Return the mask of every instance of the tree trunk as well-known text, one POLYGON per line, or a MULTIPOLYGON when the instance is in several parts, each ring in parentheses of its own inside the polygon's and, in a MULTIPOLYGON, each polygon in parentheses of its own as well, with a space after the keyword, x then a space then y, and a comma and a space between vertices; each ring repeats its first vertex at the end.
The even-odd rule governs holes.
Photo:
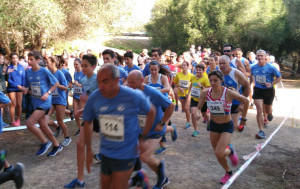
POLYGON ((292 55, 293 62, 291 74, 291 77, 294 77, 295 76, 294 72, 295 74, 297 59, 298 61, 298 56, 294 55, 292 55))
POLYGON ((300 60, 298 58, 297 63, 298 64, 297 73, 299 73, 300 75, 300 60))

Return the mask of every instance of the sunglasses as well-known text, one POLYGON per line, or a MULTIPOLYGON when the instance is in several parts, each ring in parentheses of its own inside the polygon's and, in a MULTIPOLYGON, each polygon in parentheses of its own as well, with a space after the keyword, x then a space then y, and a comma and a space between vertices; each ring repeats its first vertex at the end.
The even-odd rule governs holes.
POLYGON ((224 54, 226 52, 231 52, 231 50, 223 50, 224 54))

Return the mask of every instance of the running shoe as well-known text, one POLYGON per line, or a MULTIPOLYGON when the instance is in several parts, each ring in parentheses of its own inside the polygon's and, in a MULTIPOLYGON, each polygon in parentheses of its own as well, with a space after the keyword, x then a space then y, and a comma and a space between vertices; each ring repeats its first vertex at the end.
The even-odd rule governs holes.
POLYGON ((129 183, 129 187, 133 187, 134 186, 144 189, 149 189, 150 187, 148 177, 146 173, 142 168, 141 170, 137 171, 135 175, 131 179, 130 177, 129 183))
POLYGON ((37 151, 36 155, 39 156, 44 155, 48 150, 51 146, 52 144, 49 140, 47 143, 43 144, 41 144, 41 146, 39 150, 37 151))
POLYGON ((68 184, 63 187, 66 188, 84 188, 85 184, 84 180, 83 182, 80 182, 77 178, 75 179, 68 184))
POLYGON ((71 110, 70 113, 70 117, 73 122, 74 119, 74 110, 71 110))
POLYGON ((3 128, 9 127, 10 125, 2 121, 2 124, 3 128))
POLYGON ((175 105, 175 111, 178 111, 178 105, 175 105))
POLYGON ((154 153, 159 155, 164 153, 168 150, 166 148, 161 146, 162 147, 160 147, 155 151, 156 152, 154 153))
POLYGON ((18 120, 14 122, 14 126, 20 126, 20 119, 18 119, 18 120))
POLYGON ((232 176, 228 173, 227 173, 220 179, 220 183, 224 184, 227 183, 227 182, 231 177, 232 176))
POLYGON ((80 134, 80 129, 78 129, 74 135, 75 136, 79 136, 80 134))
POLYGON ((273 115, 272 114, 268 114, 267 117, 268 121, 272 121, 273 119, 273 115))
POLYGON ((96 154, 94 154, 94 159, 99 163, 100 163, 102 158, 100 153, 96 154))
POLYGON ((253 109, 253 103, 251 103, 249 107, 249 109, 253 109))
POLYGON ((185 129, 189 129, 191 127, 190 123, 186 123, 185 129))
POLYGON ((71 143, 72 139, 70 137, 68 138, 64 138, 64 141, 62 142, 62 146, 67 146, 71 143))
POLYGON ((60 145, 57 147, 53 146, 53 148, 51 152, 46 155, 50 157, 56 156, 58 152, 62 151, 63 147, 64 146, 60 145))
POLYGON ((267 119, 264 119, 264 126, 267 126, 268 124, 269 123, 267 119))
POLYGON ((198 131, 194 131, 191 136, 194 137, 198 136, 199 134, 199 132, 198 131))
POLYGON ((12 171, 14 167, 12 165, 8 166, 10 167, 4 168, 3 172, 8 172, 12 171))
POLYGON ((266 138, 265 133, 261 130, 256 134, 256 138, 259 139, 265 139, 266 138))
POLYGON ((168 178, 165 173, 165 167, 164 162, 165 161, 161 160, 160 165, 159 165, 157 173, 158 179, 156 185, 152 188, 155 189, 160 189, 167 185, 168 183, 169 185, 169 181, 168 178))
POLYGON ((6 155, 6 151, 5 150, 1 150, 0 153, 0 169, 1 171, 4 165, 6 155))
POLYGON ((207 122, 206 118, 203 118, 203 123, 207 123, 207 122))
POLYGON ((237 166, 239 161, 238 156, 236 152, 232 146, 230 146, 231 154, 229 156, 232 166, 235 166, 233 167, 237 166))
POLYGON ((238 127, 238 131, 241 132, 244 130, 244 125, 239 125, 238 127))
POLYGON ((171 137, 173 142, 175 142, 177 139, 177 132, 175 124, 170 125, 172 126, 174 130, 171 132, 171 137))
POLYGON ((56 133, 55 131, 54 134, 55 138, 56 138, 60 135, 62 130, 60 126, 59 125, 56 129, 56 133))
POLYGON ((24 172, 25 168, 24 164, 18 162, 15 167, 12 171, 13 175, 13 179, 15 183, 16 188, 19 189, 23 186, 24 180, 24 172))

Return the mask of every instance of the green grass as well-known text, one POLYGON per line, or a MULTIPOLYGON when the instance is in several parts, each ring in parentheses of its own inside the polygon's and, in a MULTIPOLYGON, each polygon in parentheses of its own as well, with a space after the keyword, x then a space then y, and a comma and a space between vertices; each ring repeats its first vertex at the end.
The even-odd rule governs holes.
POLYGON ((131 38, 113 38, 109 40, 104 42, 103 44, 106 46, 123 50, 127 51, 126 50, 130 49, 135 53, 141 53, 142 49, 147 48, 145 49, 149 49, 148 50, 152 48, 151 45, 150 41, 147 39, 138 39, 130 37, 131 38))

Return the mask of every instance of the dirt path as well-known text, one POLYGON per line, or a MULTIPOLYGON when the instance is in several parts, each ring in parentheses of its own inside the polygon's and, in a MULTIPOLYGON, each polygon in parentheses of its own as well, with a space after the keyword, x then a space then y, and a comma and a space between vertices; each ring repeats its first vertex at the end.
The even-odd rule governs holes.
MULTIPOLYGON (((256 158, 252 163, 249 168, 244 171, 231 188, 300 188, 300 121, 299 109, 300 107, 298 96, 300 89, 292 85, 285 84, 287 88, 284 90, 280 88, 277 91, 278 100, 274 104, 274 120, 264 129, 268 137, 281 122, 286 114, 295 106, 293 126, 291 117, 289 118, 281 129, 265 149, 261 152, 261 156, 256 158)), ((209 135, 204 124, 199 122, 200 130, 200 136, 191 138, 192 130, 184 130, 185 118, 181 110, 173 114, 172 119, 178 129, 178 140, 172 143, 169 134, 167 137, 168 150, 165 154, 157 157, 165 159, 167 164, 168 176, 171 182, 166 188, 171 189, 178 189, 187 188, 191 189, 206 188, 220 188, 219 179, 225 174, 214 155, 209 140, 209 135)), ((63 188, 64 185, 76 177, 76 143, 77 137, 72 137, 73 142, 55 157, 49 158, 45 156, 37 157, 34 155, 38 148, 39 142, 26 130, 15 132, 5 132, 0 135, 0 146, 8 151, 8 160, 13 164, 19 161, 24 163, 26 167, 26 183, 23 187, 27 189, 38 188, 63 188)), ((258 140, 253 137, 258 130, 255 117, 255 110, 250 110, 248 116, 248 124, 242 133, 235 132, 233 136, 232 143, 235 147, 239 155, 240 163, 237 168, 233 168, 234 172, 245 162, 241 157, 255 151, 256 144, 264 142, 264 140, 258 140)), ((99 188, 99 164, 94 164, 92 168, 92 173, 86 176, 86 188, 99 188)), ((93 139, 93 146, 94 152, 98 152, 99 135, 94 134, 93 139)), ((150 171, 145 164, 143 167, 147 170, 152 186, 156 181, 156 175, 150 171)), ((67 122, 71 135, 76 131, 75 122, 67 122)), ((13 182, 9 182, 0 186, 0 188, 14 188, 13 182)), ((62 142, 64 136, 60 136, 58 141, 62 142)))

